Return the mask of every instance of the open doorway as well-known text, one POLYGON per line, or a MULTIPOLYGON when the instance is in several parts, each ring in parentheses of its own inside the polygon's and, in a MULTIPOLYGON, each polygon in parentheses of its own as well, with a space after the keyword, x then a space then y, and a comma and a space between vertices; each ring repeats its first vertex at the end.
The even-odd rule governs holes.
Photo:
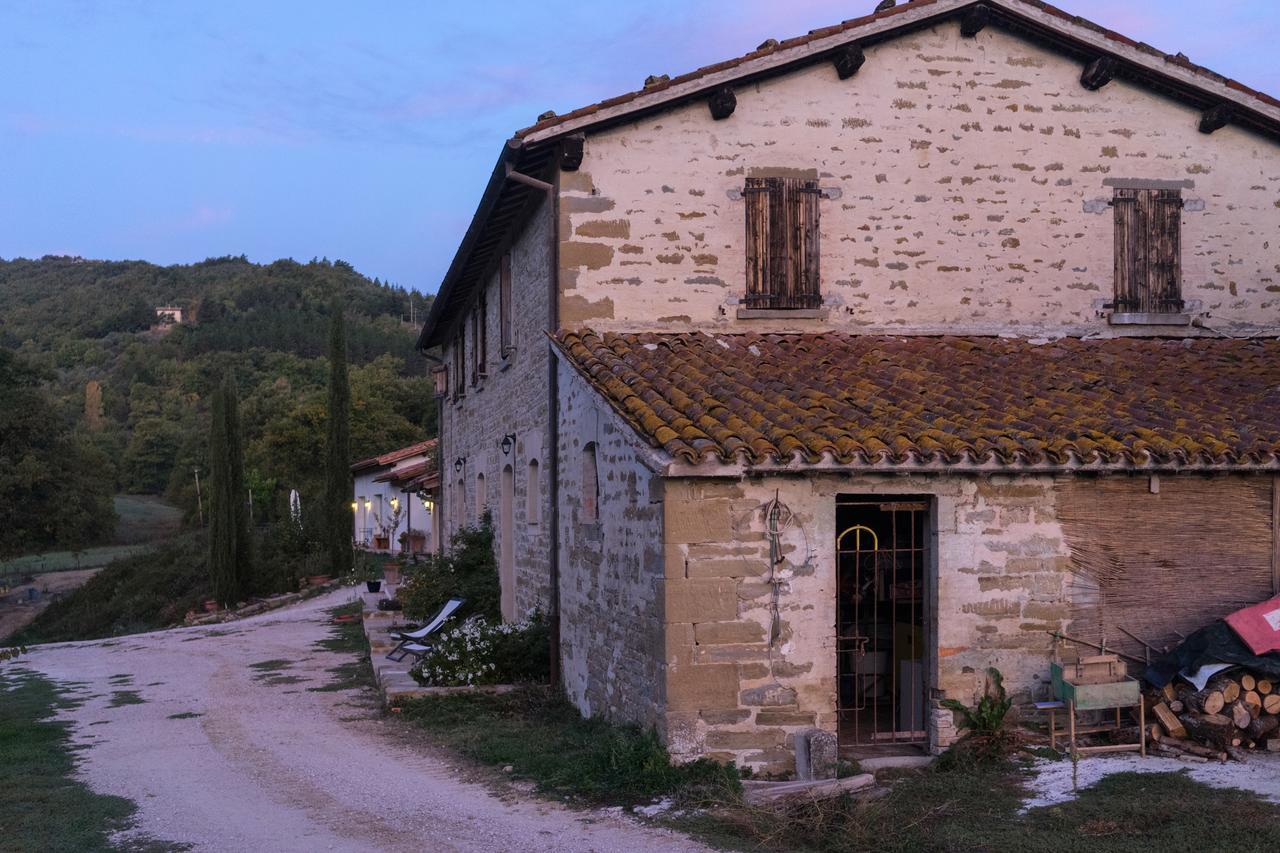
POLYGON ((926 567, 929 563, 930 499, 926 497, 875 497, 842 495, 837 498, 837 653, 839 737, 843 754, 871 755, 889 752, 913 752, 927 746, 926 677, 928 659, 926 567))

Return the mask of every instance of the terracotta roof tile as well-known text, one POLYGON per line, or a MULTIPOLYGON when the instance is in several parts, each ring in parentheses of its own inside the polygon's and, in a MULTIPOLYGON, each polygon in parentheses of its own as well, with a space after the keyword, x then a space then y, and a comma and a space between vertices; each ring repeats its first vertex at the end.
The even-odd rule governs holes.
POLYGON ((837 334, 709 335, 702 333, 587 333, 561 332, 555 340, 566 357, 648 442, 685 462, 818 462, 830 457, 843 464, 941 464, 1231 466, 1280 464, 1280 340, 1064 339, 1048 343, 989 337, 892 337, 837 334))
POLYGON ((352 471, 357 471, 369 468, 390 465, 410 457, 427 453, 435 447, 437 440, 433 438, 376 456, 367 458, 353 463, 351 467, 352 471))

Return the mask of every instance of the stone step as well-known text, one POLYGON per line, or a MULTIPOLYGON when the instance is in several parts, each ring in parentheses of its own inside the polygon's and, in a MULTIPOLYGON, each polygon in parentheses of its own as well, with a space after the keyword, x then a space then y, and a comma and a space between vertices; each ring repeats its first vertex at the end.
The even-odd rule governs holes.
POLYGON ((828 798, 870 787, 875 781, 874 774, 865 773, 845 778, 805 781, 779 782, 744 782, 744 798, 749 805, 763 805, 791 798, 820 799, 828 798))

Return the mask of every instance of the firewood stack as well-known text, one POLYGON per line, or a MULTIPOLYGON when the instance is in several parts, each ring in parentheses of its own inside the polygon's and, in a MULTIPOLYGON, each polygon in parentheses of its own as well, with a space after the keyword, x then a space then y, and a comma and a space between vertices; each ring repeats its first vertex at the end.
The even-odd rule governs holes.
POLYGON ((1148 734, 1156 752, 1201 761, 1234 759, 1244 762, 1248 750, 1280 751, 1280 682, 1269 677, 1236 669, 1214 676, 1201 691, 1188 683, 1176 682, 1148 694, 1148 701, 1156 721, 1149 726, 1148 734))

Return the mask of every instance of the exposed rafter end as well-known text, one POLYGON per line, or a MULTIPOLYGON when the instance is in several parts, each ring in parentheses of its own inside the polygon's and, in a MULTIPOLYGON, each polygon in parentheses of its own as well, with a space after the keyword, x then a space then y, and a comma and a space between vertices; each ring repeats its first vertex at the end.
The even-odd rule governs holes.
POLYGON ((567 136, 562 140, 559 155, 560 167, 562 171, 577 171, 581 164, 584 156, 585 133, 577 133, 567 136))
POLYGON ((856 42, 842 47, 831 57, 839 78, 843 81, 856 74, 865 62, 865 55, 862 46, 856 42))
POLYGON ((964 11, 961 16, 961 36, 968 38, 974 37, 987 26, 991 18, 990 8, 983 4, 978 4, 964 11))
POLYGON ((1081 85, 1091 91, 1097 91, 1114 79, 1119 68, 1119 64, 1115 58, 1110 56, 1102 56, 1095 59, 1084 68, 1081 77, 1081 85))
POLYGON ((732 115, 736 107, 736 96, 731 86, 724 85, 714 90, 709 96, 707 102, 712 118, 716 120, 723 120, 732 115))
POLYGON ((1234 119, 1234 111, 1231 105, 1223 103, 1212 107, 1203 113, 1199 125, 1200 133, 1210 134, 1224 127, 1234 119))

